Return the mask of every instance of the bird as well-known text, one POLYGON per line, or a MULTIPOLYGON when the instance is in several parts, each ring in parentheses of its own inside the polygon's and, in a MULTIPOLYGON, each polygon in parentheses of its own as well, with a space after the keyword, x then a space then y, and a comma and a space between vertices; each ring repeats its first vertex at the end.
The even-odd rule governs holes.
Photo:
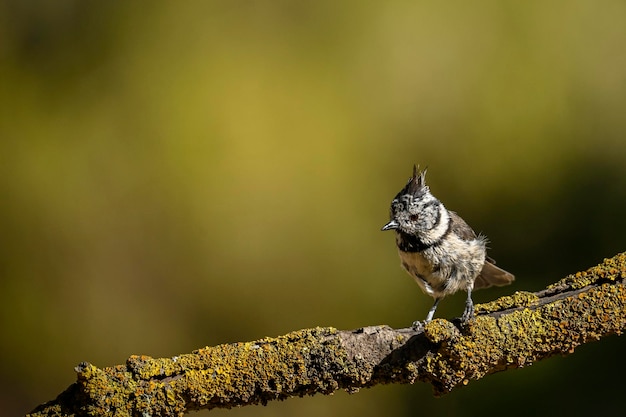
MULTIPOLYGON (((389 222, 382 227, 382 231, 394 230, 396 235, 396 243, 402 267, 417 283, 424 293, 434 298, 434 302, 425 320, 426 323, 432 321, 439 302, 445 297, 461 290, 468 292, 465 307, 461 320, 467 322, 474 317, 473 290, 494 286, 503 286, 512 283, 515 279, 514 275, 496 266, 495 261, 487 255, 487 238, 481 234, 477 235, 474 231, 456 212, 448 210, 431 192, 425 181, 427 168, 420 172, 414 164, 412 177, 391 202, 389 222)), ((413 325, 419 325, 418 320, 413 325)))

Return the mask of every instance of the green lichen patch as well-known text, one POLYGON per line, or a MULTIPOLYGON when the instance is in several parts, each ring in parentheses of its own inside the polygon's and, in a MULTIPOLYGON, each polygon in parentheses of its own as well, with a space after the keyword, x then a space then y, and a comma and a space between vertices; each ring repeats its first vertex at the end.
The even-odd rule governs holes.
POLYGON ((228 407, 230 403, 263 403, 273 399, 283 399, 292 396, 322 391, 327 392, 333 391, 339 387, 335 377, 337 369, 323 365, 342 363, 342 349, 335 343, 326 343, 325 339, 336 340, 327 336, 337 333, 335 328, 316 328, 297 331, 275 338, 266 338, 253 342, 237 343, 196 350, 197 364, 185 374, 185 381, 188 387, 189 399, 195 409, 209 405, 228 407))
POLYGON ((452 322, 442 319, 435 319, 425 325, 424 332, 425 336, 433 343, 442 343, 445 341, 456 340, 460 335, 459 331, 452 322))
POLYGON ((127 400, 135 391, 137 387, 137 383, 123 365, 108 368, 100 369, 89 363, 84 362, 76 367, 77 374, 77 383, 80 388, 81 394, 89 399, 84 403, 90 404, 85 408, 80 410, 82 414, 95 416, 108 415, 124 416, 129 414, 134 405, 127 400))
POLYGON ((593 284, 600 280, 605 281, 611 281, 624 280, 626 277, 626 251, 611 258, 604 259, 603 263, 583 271, 571 274, 557 282, 547 287, 548 289, 555 288, 560 288, 566 286, 573 289, 580 289, 593 284))
POLYGON ((508 309, 522 307, 531 307, 537 305, 539 301, 539 297, 535 294, 531 292, 519 291, 509 296, 504 296, 498 299, 488 303, 475 305, 475 309, 476 313, 489 313, 506 310, 508 309))
POLYGON ((353 363, 347 360, 347 354, 335 336, 337 329, 320 327, 293 332, 276 338, 265 338, 257 341, 227 344, 200 349, 191 353, 168 358, 154 358, 143 355, 130 357, 125 365, 100 369, 88 363, 82 363, 77 367, 79 392, 88 397, 89 406, 79 411, 81 415, 180 415, 189 410, 250 404, 265 403, 270 400, 323 392, 329 393, 340 387, 349 387, 353 381, 362 377, 353 363))

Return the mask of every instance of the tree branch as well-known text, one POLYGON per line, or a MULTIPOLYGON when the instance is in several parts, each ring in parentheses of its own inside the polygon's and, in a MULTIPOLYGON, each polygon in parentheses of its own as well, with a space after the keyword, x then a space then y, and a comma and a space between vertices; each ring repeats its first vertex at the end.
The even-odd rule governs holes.
POLYGON ((463 326, 458 320, 436 319, 422 328, 393 329, 387 326, 372 326, 350 331, 339 331, 333 328, 318 328, 299 330, 279 337, 202 348, 189 354, 157 359, 146 356, 131 356, 124 365, 99 368, 85 362, 77 366, 77 381, 54 400, 35 408, 31 416, 129 415, 180 415, 191 410, 233 407, 319 393, 328 394, 338 389, 356 392, 361 388, 386 383, 412 383, 418 380, 432 384, 436 395, 443 395, 456 387, 506 369, 528 366, 537 361, 557 354, 568 355, 581 344, 612 334, 620 334, 626 326, 626 253, 621 253, 586 271, 573 274, 537 293, 519 292, 476 307, 476 319, 463 326))

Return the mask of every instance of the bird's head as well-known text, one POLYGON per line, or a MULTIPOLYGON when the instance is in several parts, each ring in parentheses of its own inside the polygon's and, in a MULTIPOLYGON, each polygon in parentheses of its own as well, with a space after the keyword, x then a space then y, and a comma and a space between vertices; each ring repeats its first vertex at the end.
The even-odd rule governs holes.
POLYGON ((426 170, 419 171, 415 165, 413 168, 413 174, 403 189, 396 195, 391 204, 390 213, 390 220, 382 229, 383 231, 388 230, 395 230, 410 235, 422 237, 428 237, 428 232, 437 227, 441 218, 441 213, 444 208, 440 201, 430 193, 430 189, 425 183, 426 170))

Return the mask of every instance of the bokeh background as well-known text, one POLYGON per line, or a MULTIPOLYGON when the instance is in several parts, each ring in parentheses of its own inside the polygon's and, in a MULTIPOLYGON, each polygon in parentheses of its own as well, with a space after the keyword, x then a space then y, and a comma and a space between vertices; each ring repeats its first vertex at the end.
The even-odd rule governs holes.
MULTIPOLYGON (((1 1, 0 7, 0 414, 19 415, 56 396, 75 380, 74 366, 85 359, 100 367, 123 363, 129 355, 171 356, 208 345, 257 339, 317 325, 350 329, 382 323, 401 328, 424 316, 432 303, 400 268, 392 234, 378 231, 387 219, 389 202, 409 177, 414 162, 428 167, 431 191, 491 239, 491 255, 518 277, 513 287, 475 293, 478 303, 518 290, 533 290, 626 249, 626 4, 622 1, 433 2, 287 1, 89 2, 85 1, 1 1)), ((525 369, 493 375, 436 400, 426 384, 380 386, 351 395, 318 396, 232 410, 214 410, 211 415, 248 416, 509 415, 607 415, 623 409, 625 338, 614 337, 581 347, 572 356, 543 361, 525 369)), ((451 318, 462 313, 464 295, 458 294, 441 304, 438 315, 451 318)))

